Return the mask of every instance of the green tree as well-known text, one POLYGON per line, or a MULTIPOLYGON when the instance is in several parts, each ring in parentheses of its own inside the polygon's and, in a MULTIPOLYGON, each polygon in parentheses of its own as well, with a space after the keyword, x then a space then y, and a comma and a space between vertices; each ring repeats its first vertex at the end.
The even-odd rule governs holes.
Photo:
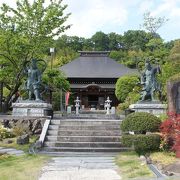
POLYGON ((98 32, 96 32, 91 38, 92 41, 94 45, 94 50, 100 51, 104 51, 109 50, 109 40, 108 35, 100 31, 98 32))
POLYGON ((149 41, 152 37, 152 36, 144 31, 140 30, 128 30, 128 31, 124 33, 123 40, 123 45, 125 49, 130 50, 140 50, 138 49, 145 50, 146 48, 146 46, 145 46, 149 41))
POLYGON ((137 84, 139 81, 138 77, 134 75, 133 76, 128 75, 126 76, 120 77, 117 82, 116 84, 115 93, 116 96, 119 101, 124 102, 130 92, 132 92, 134 88, 137 84))
POLYGON ((79 56, 79 53, 78 53, 72 49, 66 46, 61 49, 57 49, 57 50, 56 54, 54 58, 53 65, 54 67, 58 67, 68 63, 71 62, 71 61, 79 56))
POLYGON ((7 109, 10 105, 13 95, 15 95, 19 88, 22 82, 23 78, 23 72, 24 66, 26 62, 31 60, 32 57, 37 58, 44 58, 44 54, 46 53, 48 48, 52 45, 52 39, 57 36, 71 26, 63 25, 70 14, 64 15, 64 11, 68 5, 62 5, 61 1, 53 0, 50 1, 48 5, 45 0, 38 0, 31 3, 27 0, 20 0, 16 2, 16 9, 12 8, 6 4, 3 4, 0 8, 1 9, 0 14, 0 59, 3 64, 0 74, 0 78, 3 83, 5 88, 7 88, 9 92, 5 100, 5 106, 7 109))
POLYGON ((109 42, 109 50, 118 50, 122 48, 123 44, 122 36, 113 32, 108 34, 109 42))
POLYGON ((114 51, 111 51, 109 57, 110 55, 110 58, 114 59, 119 62, 122 63, 125 58, 126 60, 127 52, 122 50, 116 51, 112 50, 114 51))
POLYGON ((82 49, 84 45, 85 38, 80 38, 76 36, 71 36, 63 35, 56 40, 55 41, 56 52, 55 54, 53 66, 56 67, 61 66, 68 63, 74 59, 79 56, 79 55, 78 51, 82 50, 82 49))
POLYGON ((49 96, 46 92, 45 97, 45 98, 50 100, 48 101, 53 104, 53 109, 58 110, 60 100, 58 100, 62 97, 59 97, 60 93, 60 90, 67 91, 70 89, 70 85, 68 81, 66 79, 65 75, 59 69, 55 69, 56 68, 52 69, 47 69, 44 74, 43 77, 43 84, 46 84, 48 86, 48 90, 50 94, 49 96))
POLYGON ((80 37, 76 36, 70 36, 64 35, 62 36, 56 40, 56 45, 57 45, 56 47, 60 49, 64 47, 65 46, 70 48, 76 52, 78 51, 82 51, 83 49, 83 47, 85 43, 85 38, 80 37))
POLYGON ((147 49, 146 53, 147 51, 147 56, 154 60, 157 64, 157 62, 160 64, 164 64, 166 62, 167 58, 168 57, 170 52, 170 48, 166 47, 166 45, 161 38, 155 38, 151 39, 146 45, 147 49))
POLYGON ((167 61, 162 67, 162 74, 159 78, 162 84, 162 91, 164 96, 164 100, 166 100, 166 84, 168 79, 172 76, 176 74, 180 73, 180 40, 176 40, 174 43, 174 47, 171 49, 170 54, 167 61))
POLYGON ((124 64, 129 67, 132 68, 136 68, 138 62, 142 60, 147 55, 141 50, 136 51, 134 50, 129 50, 127 53, 127 54, 123 62, 123 64, 124 64))
POLYGON ((92 40, 90 39, 92 38, 87 38, 89 39, 85 39, 83 47, 84 52, 85 51, 93 51, 94 49, 94 44, 92 40))

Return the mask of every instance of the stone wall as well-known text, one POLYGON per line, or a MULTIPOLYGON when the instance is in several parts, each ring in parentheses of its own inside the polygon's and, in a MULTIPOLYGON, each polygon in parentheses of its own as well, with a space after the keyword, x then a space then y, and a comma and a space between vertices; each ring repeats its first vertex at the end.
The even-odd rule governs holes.
POLYGON ((20 123, 20 125, 28 127, 29 133, 32 135, 36 134, 40 134, 41 132, 46 119, 47 118, 39 118, 25 117, 27 118, 20 117, 22 118, 18 117, 18 118, 10 116, 6 116, 8 117, 1 117, 0 119, 0 123, 2 123, 5 127, 12 128, 18 124, 19 125, 20 123))

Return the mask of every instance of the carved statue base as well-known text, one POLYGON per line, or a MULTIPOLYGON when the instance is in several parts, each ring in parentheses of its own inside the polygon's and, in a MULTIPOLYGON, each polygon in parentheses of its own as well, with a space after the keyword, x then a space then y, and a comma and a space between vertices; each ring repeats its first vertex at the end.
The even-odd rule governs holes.
POLYGON ((136 112, 146 112, 151 113, 157 116, 161 115, 162 114, 166 113, 167 108, 167 104, 162 104, 161 102, 157 101, 141 101, 143 102, 139 102, 135 104, 131 104, 129 107, 129 109, 130 109, 136 112))
POLYGON ((14 116, 39 116, 37 117, 51 116, 52 113, 49 112, 52 112, 52 105, 44 102, 42 101, 26 100, 22 101, 18 102, 12 104, 13 109, 12 114, 14 116))

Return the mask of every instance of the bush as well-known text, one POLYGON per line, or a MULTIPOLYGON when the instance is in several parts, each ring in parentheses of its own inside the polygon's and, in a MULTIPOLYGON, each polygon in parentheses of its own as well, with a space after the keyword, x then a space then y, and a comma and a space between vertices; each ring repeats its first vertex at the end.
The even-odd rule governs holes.
POLYGON ((152 134, 146 135, 141 134, 137 135, 123 135, 122 138, 122 144, 127 147, 133 147, 135 151, 139 154, 145 154, 149 152, 155 151, 159 149, 160 143, 161 138, 160 135, 156 134, 152 134))
POLYGON ((132 76, 132 75, 130 76, 126 75, 128 76, 124 76, 120 78, 119 78, 116 84, 115 94, 116 94, 117 99, 121 101, 122 102, 124 102, 129 93, 133 91, 134 87, 136 86, 139 81, 138 77, 136 76, 132 76))
POLYGON ((0 125, 0 140, 2 140, 6 138, 10 138, 14 136, 13 135, 10 130, 11 129, 4 128, 4 127, 0 125))
POLYGON ((160 129, 162 135, 162 139, 161 146, 160 146, 162 150, 172 150, 177 151, 179 149, 180 145, 180 115, 172 113, 173 114, 167 114, 169 115, 168 119, 161 124, 160 129))
POLYGON ((132 104, 136 103, 140 98, 140 94, 138 89, 137 88, 133 88, 135 89, 127 95, 129 96, 127 96, 125 102, 129 104, 129 105, 132 104))
POLYGON ((118 108, 119 111, 123 111, 129 107, 129 104, 125 102, 124 103, 120 103, 117 108, 118 108))
POLYGON ((132 131, 136 134, 145 134, 147 132, 155 132, 159 131, 159 127, 161 123, 161 120, 157 117, 152 114, 144 112, 134 112, 136 113, 129 114, 121 124, 121 130, 125 132, 132 131))
POLYGON ((118 109, 121 111, 123 111, 129 107, 129 105, 130 105, 137 102, 139 100, 140 96, 140 94, 136 92, 133 91, 129 93, 124 102, 125 103, 121 103, 118 105, 118 109))
POLYGON ((164 114, 162 114, 158 117, 161 119, 161 123, 162 122, 168 119, 168 116, 165 112, 164 114))

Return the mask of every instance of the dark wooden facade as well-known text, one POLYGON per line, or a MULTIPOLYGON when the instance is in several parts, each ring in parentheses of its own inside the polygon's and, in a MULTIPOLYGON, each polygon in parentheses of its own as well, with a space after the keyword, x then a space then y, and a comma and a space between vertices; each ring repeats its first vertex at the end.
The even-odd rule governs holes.
POLYGON ((104 109, 104 105, 105 101, 107 99, 108 95, 112 101, 112 106, 116 106, 118 103, 114 93, 115 89, 115 85, 116 81, 115 79, 107 79, 109 78, 101 79, 90 79, 78 78, 72 79, 72 77, 69 81, 71 85, 71 90, 74 95, 74 97, 80 97, 82 106, 84 105, 85 108, 93 108, 93 107, 97 109, 104 109))

